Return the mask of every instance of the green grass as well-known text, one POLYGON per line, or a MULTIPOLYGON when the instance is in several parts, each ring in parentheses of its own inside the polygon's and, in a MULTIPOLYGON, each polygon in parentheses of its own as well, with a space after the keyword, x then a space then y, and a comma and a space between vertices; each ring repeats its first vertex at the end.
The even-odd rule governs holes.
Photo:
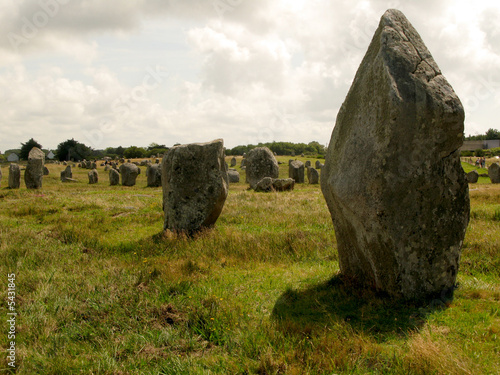
MULTIPOLYGON (((338 259, 332 221, 318 185, 297 184, 294 192, 259 194, 248 190, 242 173, 242 183, 232 185, 223 211, 215 227, 191 237, 162 232, 163 220, 161 188, 146 188, 145 172, 140 175, 136 187, 109 186, 107 175, 99 167, 100 183, 88 186, 87 171, 74 168, 74 176, 80 183, 62 184, 57 177, 63 166, 49 165, 50 173, 40 191, 10 190, 6 188, 7 167, 2 166, 3 178, 0 193, 0 274, 3 279, 2 300, 7 301, 7 274, 16 273, 17 349, 17 373, 22 374, 449 374, 492 374, 500 371, 500 187, 484 183, 471 186, 471 220, 464 243, 458 287, 453 301, 435 301, 427 306, 419 306, 387 300, 368 290, 358 290, 338 275, 338 259)), ((0 307, 0 330, 7 332, 7 305, 5 301, 0 307)), ((280 176, 287 177, 288 157, 281 157, 280 176)), ((7 334, 0 334, 0 347, 4 353, 8 347, 7 334)), ((7 370, 7 361, 2 357, 0 367, 7 370)))

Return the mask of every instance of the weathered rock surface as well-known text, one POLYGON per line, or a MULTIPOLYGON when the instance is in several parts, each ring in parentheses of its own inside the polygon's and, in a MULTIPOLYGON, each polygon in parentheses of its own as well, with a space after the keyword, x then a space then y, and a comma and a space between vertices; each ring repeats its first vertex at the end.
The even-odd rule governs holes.
POLYGON ((223 140, 219 139, 208 143, 194 144, 174 146, 164 155, 162 163, 163 204, 165 216, 164 229, 192 232, 214 225, 222 210, 228 193, 228 177, 224 157, 223 140))
POLYGON ((9 168, 9 172, 8 183, 9 188, 14 189, 20 188, 21 173, 20 168, 18 164, 12 163, 14 164, 10 164, 9 168))
POLYGON ((120 173, 115 169, 111 169, 109 172, 109 178, 110 186, 114 186, 119 184, 120 178, 120 173))
POLYGON ((257 183, 255 190, 257 192, 271 192, 278 191, 276 192, 285 191, 290 191, 294 189, 295 180, 290 178, 286 179, 275 179, 268 177, 266 177, 257 183))
POLYGON ((309 167, 307 170, 307 175, 309 183, 310 184, 318 184, 319 182, 319 174, 318 170, 312 167, 309 167))
POLYGON ((228 179, 229 183, 239 183, 240 181, 240 175, 238 171, 234 169, 230 169, 229 171, 228 169, 228 179))
POLYGON ((265 177, 278 178, 279 174, 279 168, 276 159, 271 151, 266 147, 257 147, 249 152, 245 160, 246 172, 246 179, 252 189, 255 189, 257 183, 265 177))
POLYGON ((98 182, 98 171, 96 169, 92 169, 92 170, 88 172, 89 184, 97 184, 98 182))
POLYGON ((131 163, 125 163, 120 166, 119 170, 121 177, 122 185, 125 186, 135 186, 137 177, 140 173, 140 170, 135 164, 131 163))
POLYGON ((43 151, 36 147, 35 147, 29 152, 28 160, 25 172, 24 178, 27 189, 38 189, 42 187, 44 163, 45 159, 45 155, 43 151))
POLYGON ((488 169, 488 175, 492 183, 500 183, 500 164, 498 163, 493 163, 488 169))
POLYGON ((289 178, 293 178, 296 183, 304 183, 304 178, 305 170, 304 165, 305 164, 300 161, 296 160, 289 162, 289 178))
POLYGON ((337 240, 341 273, 396 297, 418 300, 452 293, 456 281, 462 244, 469 219, 469 205, 468 186, 459 158, 459 149, 462 144, 464 111, 459 99, 442 74, 417 32, 400 11, 390 9, 384 15, 366 54, 357 72, 351 88, 338 114, 324 165, 321 171, 321 187, 333 220, 337 240))
POLYGON ((479 174, 476 169, 467 174, 467 181, 470 183, 476 183, 478 182, 479 174))
POLYGON ((162 177, 161 172, 162 174, 161 165, 159 164, 151 164, 147 167, 146 171, 147 179, 147 186, 150 187, 161 187, 162 185, 162 177))
POLYGON ((232 167, 236 166, 237 162, 236 158, 234 157, 233 157, 230 162, 230 166, 232 167))

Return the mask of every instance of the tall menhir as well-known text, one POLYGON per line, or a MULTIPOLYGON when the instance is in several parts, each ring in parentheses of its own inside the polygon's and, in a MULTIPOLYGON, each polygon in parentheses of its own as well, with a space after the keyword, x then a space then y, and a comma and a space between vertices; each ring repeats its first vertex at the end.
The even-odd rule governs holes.
POLYGON ((388 10, 383 16, 347 96, 338 114, 321 176, 321 187, 333 220, 337 238, 341 273, 396 297, 414 300, 423 300, 452 292, 456 281, 462 244, 469 218, 469 206, 468 185, 458 156, 463 136, 464 111, 459 99, 445 78, 415 29, 400 11, 388 10))

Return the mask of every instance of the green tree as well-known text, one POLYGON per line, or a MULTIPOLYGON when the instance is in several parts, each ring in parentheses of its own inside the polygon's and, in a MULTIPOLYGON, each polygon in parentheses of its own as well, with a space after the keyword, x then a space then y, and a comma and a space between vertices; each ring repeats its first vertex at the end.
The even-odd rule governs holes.
POLYGON ((42 147, 37 141, 32 138, 27 142, 25 143, 21 143, 22 146, 20 152, 20 159, 27 160, 29 156, 29 152, 31 151, 33 147, 37 147, 41 149, 42 149, 42 147))
POLYGON ((91 159, 93 150, 89 147, 84 144, 77 141, 73 139, 69 139, 59 144, 56 151, 56 156, 59 161, 80 160, 87 159, 91 159))
POLYGON ((136 146, 132 146, 124 150, 124 157, 129 158, 141 158, 145 156, 146 152, 144 149, 136 146))
POLYGON ((486 133, 486 139, 489 140, 493 140, 500 139, 500 130, 490 128, 486 133))

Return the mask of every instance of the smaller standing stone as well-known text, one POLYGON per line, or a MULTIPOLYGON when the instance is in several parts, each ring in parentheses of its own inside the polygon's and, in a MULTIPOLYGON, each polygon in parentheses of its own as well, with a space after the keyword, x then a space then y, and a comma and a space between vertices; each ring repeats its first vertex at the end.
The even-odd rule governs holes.
POLYGON ((290 178, 294 179, 296 183, 304 183, 304 174, 305 170, 304 169, 304 165, 305 164, 300 161, 296 160, 289 163, 289 178, 290 178))
POLYGON ((239 183, 240 181, 240 175, 237 170, 233 169, 229 169, 228 172, 228 177, 229 183, 239 183))
POLYGON ((43 151, 36 147, 34 147, 30 152, 28 158, 28 162, 26 168, 24 177, 26 186, 29 189, 38 189, 42 187, 43 175, 43 170, 45 158, 45 155, 43 151))
POLYGON ((72 170, 71 166, 67 166, 65 170, 63 171, 61 171, 60 176, 62 182, 65 182, 66 179, 72 179, 72 170))
POLYGON ((307 168, 311 166, 311 161, 307 160, 305 163, 305 167, 307 168))
POLYGON ((43 175, 45 176, 49 175, 49 170, 44 164, 43 171, 43 175))
POLYGON ((476 169, 467 174, 467 179, 469 183, 476 183, 478 182, 479 174, 476 169))
POLYGON ((493 163, 488 169, 488 175, 492 183, 500 183, 500 164, 498 163, 493 163))
POLYGON ((114 186, 119 184, 120 179, 120 175, 118 171, 115 169, 111 169, 109 172, 109 176, 110 186, 114 186))
POLYGON ((123 186, 135 186, 137 177, 140 173, 140 169, 134 164, 130 163, 125 163, 120 166, 120 172, 123 186))
POLYGON ((162 186, 162 181, 161 166, 158 164, 150 164, 147 168, 146 172, 147 178, 147 186, 150 187, 158 187, 162 186))
POLYGON ((318 184, 319 182, 319 174, 318 170, 312 167, 309 167, 307 172, 307 176, 309 181, 309 184, 318 184))
POLYGON ((318 159, 315 163, 315 167, 316 169, 320 169, 324 166, 323 165, 318 159))
POLYGON ((257 183, 265 177, 278 178, 279 174, 279 167, 276 159, 268 147, 257 147, 249 152, 245 162, 246 168, 246 178, 252 189, 256 187, 257 183))
POLYGON ((230 162, 230 167, 232 167, 236 166, 237 162, 235 157, 233 157, 230 162))
POLYGON ((14 189, 18 189, 20 186, 21 172, 18 164, 12 163, 14 164, 10 164, 9 169, 9 175, 8 182, 9 188, 14 189))
POLYGON ((97 184, 98 182, 98 171, 96 169, 92 169, 88 174, 89 182, 89 184, 97 184))

